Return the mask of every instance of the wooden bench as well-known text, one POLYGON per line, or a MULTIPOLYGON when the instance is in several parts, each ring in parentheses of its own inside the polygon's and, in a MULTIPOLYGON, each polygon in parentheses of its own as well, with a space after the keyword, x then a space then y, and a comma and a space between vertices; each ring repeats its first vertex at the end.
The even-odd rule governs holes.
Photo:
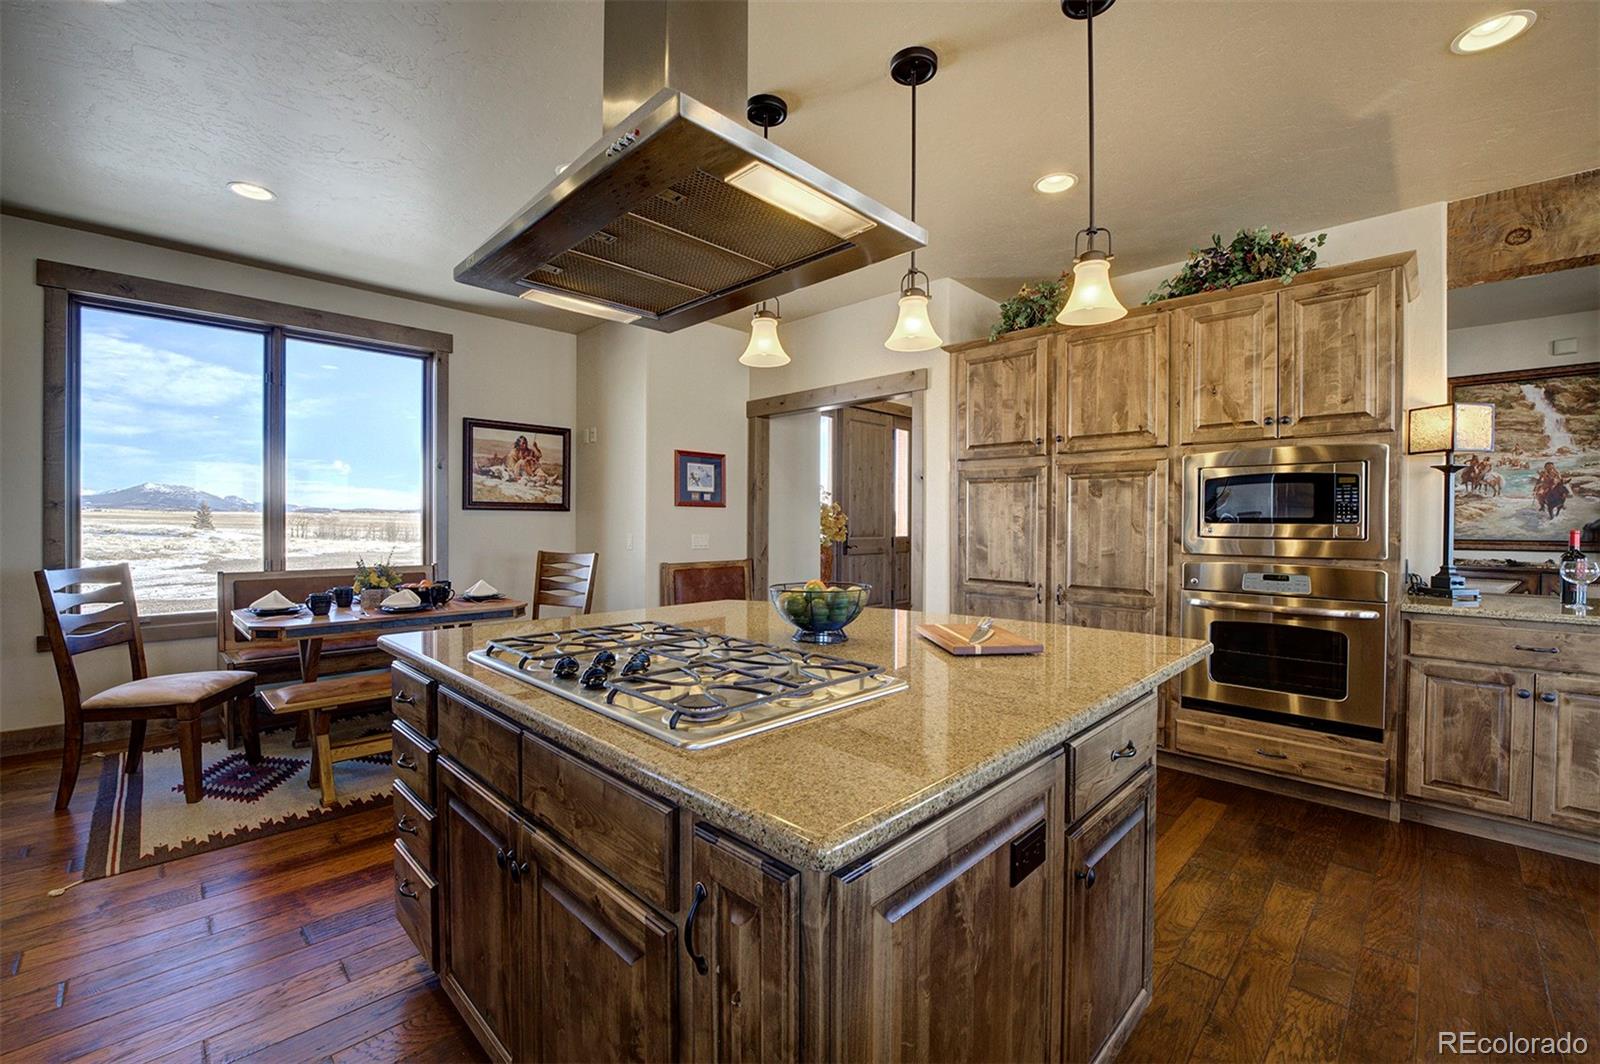
POLYGON ((382 734, 337 742, 332 741, 331 724, 337 715, 378 703, 387 705, 391 692, 391 681, 388 672, 372 672, 321 679, 308 683, 296 683, 257 692, 257 697, 268 711, 276 716, 305 714, 309 722, 312 744, 312 763, 307 785, 320 788, 322 806, 332 805, 336 792, 332 769, 336 762, 387 752, 392 750, 392 731, 386 728, 382 734))

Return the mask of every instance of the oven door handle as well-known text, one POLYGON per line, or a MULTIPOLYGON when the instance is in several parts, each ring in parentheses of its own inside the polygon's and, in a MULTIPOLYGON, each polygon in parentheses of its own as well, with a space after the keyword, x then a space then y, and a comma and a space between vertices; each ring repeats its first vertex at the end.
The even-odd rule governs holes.
POLYGON ((1266 612, 1294 616, 1358 620, 1379 620, 1381 615, 1377 610, 1287 606, 1268 603, 1256 603, 1225 600, 1212 600, 1194 597, 1185 599, 1187 606, 1213 610, 1236 610, 1248 612, 1266 612))

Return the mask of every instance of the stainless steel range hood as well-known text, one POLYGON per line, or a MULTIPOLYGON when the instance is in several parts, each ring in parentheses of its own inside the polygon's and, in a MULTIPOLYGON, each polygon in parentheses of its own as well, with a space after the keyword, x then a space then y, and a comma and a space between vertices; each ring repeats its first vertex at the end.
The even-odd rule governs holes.
POLYGON ((606 0, 604 135, 454 271, 457 281, 553 305, 670 332, 925 245, 926 230, 726 117, 745 108, 747 14, 745 0, 606 0))

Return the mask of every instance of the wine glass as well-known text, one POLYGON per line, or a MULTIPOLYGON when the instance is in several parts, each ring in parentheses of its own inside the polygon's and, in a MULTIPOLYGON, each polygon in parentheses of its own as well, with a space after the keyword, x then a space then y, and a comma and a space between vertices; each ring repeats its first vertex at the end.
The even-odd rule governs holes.
POLYGON ((1588 611, 1588 586, 1600 579, 1600 559, 1590 557, 1562 560, 1558 570, 1562 580, 1574 586, 1574 601, 1567 609, 1578 615, 1585 615, 1588 611))

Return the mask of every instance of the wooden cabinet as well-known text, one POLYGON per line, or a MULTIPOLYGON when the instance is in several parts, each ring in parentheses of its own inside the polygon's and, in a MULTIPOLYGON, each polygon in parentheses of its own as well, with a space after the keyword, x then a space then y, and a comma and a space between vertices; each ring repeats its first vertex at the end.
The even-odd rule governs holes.
POLYGON ((1276 438, 1278 390, 1277 331, 1278 293, 1265 293, 1181 307, 1172 313, 1175 402, 1179 441, 1184 444, 1217 443, 1276 438))
POLYGON ((1044 454, 1046 446, 1048 337, 1017 339, 963 352, 956 357, 954 386, 956 451, 957 459, 1010 457, 1044 454))
POLYGON ((1055 459, 1052 477, 1052 621, 1156 634, 1166 632, 1167 516, 1168 460, 1163 456, 1111 460, 1055 459))
POLYGON ((1540 673, 1536 678, 1537 699, 1534 704, 1533 775, 1532 817, 1535 822, 1592 833, 1600 833, 1600 678, 1540 673))
POLYGON ((1059 1058, 1062 818, 1063 756, 1058 753, 968 804, 929 823, 858 869, 835 876, 833 924, 839 956, 850 959, 839 967, 834 1000, 840 1004, 835 1044, 825 1058, 849 1060, 962 1060, 1037 1061, 1059 1058))
POLYGON ((1384 270, 1289 288, 1278 295, 1279 342, 1278 427, 1280 437, 1301 437, 1388 430, 1394 426, 1397 315, 1395 270, 1384 270))
POLYGON ((1153 983, 1154 777, 1147 771, 1072 831, 1067 841, 1066 884, 1066 1059, 1073 1061, 1107 1060, 1123 1042, 1149 1001, 1153 983))
POLYGON ((1067 330, 1052 339, 1053 442, 1057 451, 1071 452, 1120 450, 1167 445, 1168 400, 1169 320, 1165 313, 1131 317, 1107 325, 1067 330))
POLYGON ((960 467, 956 483, 956 586, 955 607, 958 611, 1004 618, 1043 620, 1046 579, 1047 467, 1044 459, 1028 461, 967 462, 960 467))
POLYGON ((1406 792, 1409 796, 1443 802, 1474 810, 1527 819, 1531 809, 1534 676, 1531 672, 1503 667, 1413 659, 1408 664, 1407 761, 1406 792))
POLYGON ((691 855, 693 896, 684 934, 691 963, 685 968, 691 1003, 693 1055, 696 1060, 774 1062, 796 1060, 799 1054, 799 874, 703 824, 695 827, 691 855))

